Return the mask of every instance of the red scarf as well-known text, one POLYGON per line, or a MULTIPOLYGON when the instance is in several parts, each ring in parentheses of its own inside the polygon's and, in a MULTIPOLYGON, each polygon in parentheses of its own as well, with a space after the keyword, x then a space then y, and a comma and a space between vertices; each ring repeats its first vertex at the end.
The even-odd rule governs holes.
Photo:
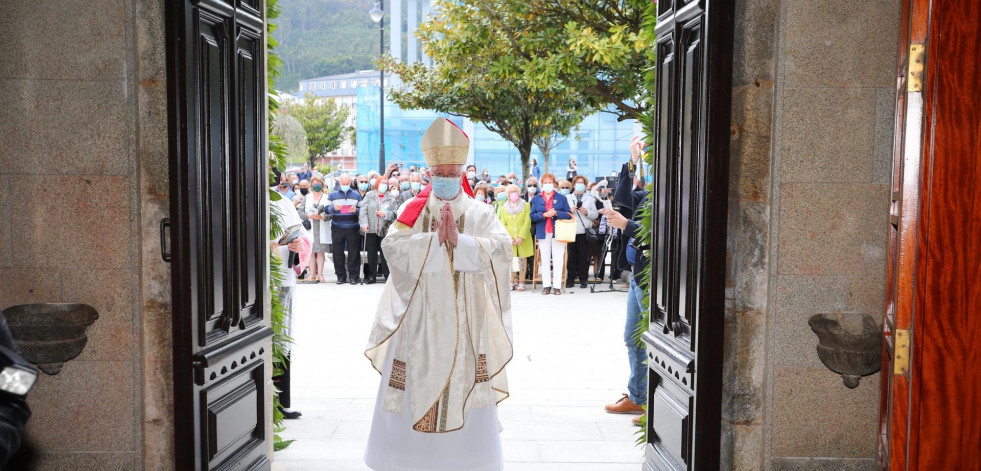
MULTIPOLYGON (((428 200, 431 189, 431 185, 427 185, 424 189, 409 202, 398 219, 399 222, 408 226, 413 227, 418 218, 421 214, 428 200)), ((462 187, 464 192, 472 198, 474 195, 465 174, 462 177, 462 187)))
MULTIPOLYGON (((543 194, 543 198, 545 202, 545 206, 546 212, 553 209, 553 199, 555 194, 554 190, 552 193, 547 195, 547 196, 543 194)), ((546 218, 546 233, 553 233, 553 223, 552 218, 546 218)))

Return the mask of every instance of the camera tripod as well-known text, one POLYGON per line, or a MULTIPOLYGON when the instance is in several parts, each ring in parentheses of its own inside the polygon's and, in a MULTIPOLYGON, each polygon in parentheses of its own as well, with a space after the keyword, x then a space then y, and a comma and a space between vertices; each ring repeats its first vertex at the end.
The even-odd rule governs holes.
MULTIPOLYGON (((617 289, 614 285, 613 266, 616 262, 616 254, 614 254, 611 263, 611 270, 609 274, 609 288, 597 290, 596 287, 600 282, 596 280, 596 274, 594 274, 594 279, 591 283, 590 288, 590 293, 619 292, 623 292, 626 290, 617 289)), ((606 235, 601 247, 599 258, 600 264, 604 264, 607 256, 610 252, 610 251, 614 237, 612 227, 608 227, 606 235)))

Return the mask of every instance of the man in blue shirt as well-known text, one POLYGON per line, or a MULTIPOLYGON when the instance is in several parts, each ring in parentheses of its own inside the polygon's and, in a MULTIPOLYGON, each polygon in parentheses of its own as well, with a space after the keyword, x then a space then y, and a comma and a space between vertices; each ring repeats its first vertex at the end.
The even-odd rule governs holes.
POLYGON ((274 189, 279 193, 285 198, 290 201, 295 197, 291 184, 288 178, 284 175, 281 179, 280 184, 274 189))
POLYGON ((332 254, 337 284, 343 284, 349 279, 351 284, 357 284, 361 264, 360 253, 360 233, 358 204, 361 200, 361 195, 357 190, 351 187, 352 180, 349 174, 343 172, 338 179, 339 188, 328 196, 329 204, 326 208, 326 213, 331 220, 332 254), (345 269, 345 247, 348 251, 346 272, 345 269))
POLYGON ((312 177, 312 173, 310 169, 309 164, 304 164, 302 170, 296 174, 299 180, 308 180, 312 177))

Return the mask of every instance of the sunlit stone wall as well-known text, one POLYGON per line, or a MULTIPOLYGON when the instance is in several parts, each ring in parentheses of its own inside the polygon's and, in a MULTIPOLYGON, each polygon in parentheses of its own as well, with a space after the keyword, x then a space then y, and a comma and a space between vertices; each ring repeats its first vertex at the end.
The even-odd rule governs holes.
POLYGON ((56 376, 43 375, 28 399, 33 411, 23 452, 11 469, 104 470, 172 469, 172 438, 169 268, 159 258, 159 221, 168 212, 165 44, 163 22, 163 0, 6 0, 0 3, 0 28, 4 33, 0 54, 0 308, 28 302, 80 302, 96 306, 101 317, 89 329, 89 341, 85 350, 56 376))
POLYGON ((725 468, 744 470, 873 470, 879 402, 879 374, 865 377, 857 389, 846 389, 840 377, 823 367, 815 351, 817 340, 806 322, 814 312, 861 311, 882 319, 895 80, 900 1, 876 0, 848 3, 807 0, 743 0, 737 2, 733 91, 732 164, 730 191, 723 442, 725 468))

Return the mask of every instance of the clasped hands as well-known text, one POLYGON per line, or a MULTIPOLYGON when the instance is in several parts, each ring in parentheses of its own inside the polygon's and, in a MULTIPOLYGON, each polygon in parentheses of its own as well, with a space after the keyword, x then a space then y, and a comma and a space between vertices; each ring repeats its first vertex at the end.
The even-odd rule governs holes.
POLYGON ((449 204, 447 203, 440 212, 436 233, 440 245, 446 245, 451 249, 456 247, 458 243, 459 233, 456 222, 449 204))

